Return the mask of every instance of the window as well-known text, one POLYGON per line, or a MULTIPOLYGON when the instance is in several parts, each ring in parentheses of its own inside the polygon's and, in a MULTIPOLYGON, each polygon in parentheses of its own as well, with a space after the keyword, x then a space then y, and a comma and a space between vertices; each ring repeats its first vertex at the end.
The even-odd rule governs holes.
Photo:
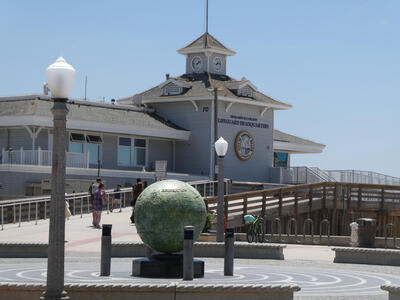
POLYGON ((274 152, 274 167, 287 167, 288 165, 288 153, 278 152, 274 152))
POLYGON ((103 141, 101 136, 88 134, 78 133, 71 132, 69 140, 70 140, 68 148, 68 152, 81 153, 89 153, 89 165, 97 165, 99 157, 100 145, 103 141))
POLYGON ((69 142, 69 147, 68 152, 81 153, 83 153, 83 143, 75 142, 69 142))
POLYGON ((71 133, 70 136, 70 141, 73 142, 79 142, 83 143, 85 140, 85 136, 84 134, 76 133, 71 133))
POLYGON ((146 140, 142 139, 135 139, 134 146, 134 161, 136 166, 145 166, 146 164, 146 140))
POLYGON ((81 153, 85 152, 84 151, 84 146, 85 138, 84 134, 76 133, 70 133, 70 140, 68 148, 68 152, 81 153))
POLYGON ((102 139, 101 136, 91 135, 87 135, 86 137, 86 141, 89 143, 98 143, 96 144, 102 143, 102 139))
POLYGON ((247 86, 243 87, 243 88, 239 90, 239 95, 244 97, 248 97, 252 98, 253 96, 253 90, 248 86, 247 86))
POLYGON ((134 139, 123 137, 119 137, 118 150, 118 166, 146 166, 146 139, 134 139))
POLYGON ((167 85, 164 89, 164 94, 165 96, 172 95, 177 95, 181 94, 181 88, 179 86, 172 84, 167 85))
POLYGON ((131 164, 131 138, 120 137, 119 139, 118 148, 118 165, 123 166, 130 166, 131 164))
POLYGON ((88 143, 86 146, 86 152, 89 153, 89 164, 98 164, 99 154, 99 144, 88 143))

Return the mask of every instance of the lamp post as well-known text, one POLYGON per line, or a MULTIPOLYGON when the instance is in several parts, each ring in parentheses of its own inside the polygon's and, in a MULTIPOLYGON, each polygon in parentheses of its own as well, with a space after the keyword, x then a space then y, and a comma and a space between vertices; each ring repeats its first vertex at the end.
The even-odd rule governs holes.
POLYGON ((51 110, 53 115, 53 140, 52 163, 51 192, 50 220, 49 229, 49 240, 46 290, 41 299, 51 300, 60 299, 70 299, 64 290, 64 281, 65 229, 65 188, 66 166, 66 148, 67 144, 66 117, 68 113, 68 109, 66 104, 68 96, 73 86, 75 74, 74 68, 66 62, 63 57, 59 57, 56 62, 49 66, 46 71, 47 82, 49 87, 54 104, 51 110))
POLYGON ((228 147, 228 143, 221 137, 215 142, 215 150, 218 157, 218 191, 217 214, 217 225, 216 242, 224 242, 224 169, 224 158, 227 152, 228 147))

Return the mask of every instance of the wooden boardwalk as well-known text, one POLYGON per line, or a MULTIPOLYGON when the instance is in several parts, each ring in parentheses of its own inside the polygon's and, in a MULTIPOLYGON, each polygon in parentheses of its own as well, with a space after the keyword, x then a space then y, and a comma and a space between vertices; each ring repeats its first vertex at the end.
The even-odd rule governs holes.
MULTIPOLYGON (((348 235, 350 231, 348 224, 360 217, 368 217, 376 219, 378 223, 378 236, 384 236, 386 228, 390 235, 399 232, 400 200, 400 186, 361 184, 330 182, 309 184, 255 191, 226 195, 224 201, 226 218, 229 226, 243 227, 243 215, 250 214, 263 216, 269 222, 273 222, 277 217, 281 221, 283 231, 292 218, 296 219, 299 225, 303 224, 305 220, 309 218, 313 220, 315 232, 319 226, 323 219, 329 220, 331 235, 348 235), (386 224, 394 225, 388 228, 386 224)), ((208 197, 206 202, 210 210, 216 210, 217 202, 217 197, 208 197)))

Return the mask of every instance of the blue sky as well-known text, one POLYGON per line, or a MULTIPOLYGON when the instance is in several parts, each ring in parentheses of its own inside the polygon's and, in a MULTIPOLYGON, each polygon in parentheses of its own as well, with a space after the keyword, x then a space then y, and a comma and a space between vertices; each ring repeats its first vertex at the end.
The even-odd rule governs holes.
MULTIPOLYGON (((235 78, 247 77, 262 91, 270 96, 293 105, 292 110, 275 112, 275 128, 326 144, 325 152, 317 155, 292 155, 292 165, 318 166, 327 169, 358 169, 375 171, 400 177, 400 96, 400 37, 399 1, 338 0, 334 1, 304 0, 268 1, 210 0, 209 32, 238 54, 228 59, 228 74, 235 78)), ((84 76, 88 75, 88 98, 93 99, 126 97, 163 82, 165 74, 177 75, 184 73, 185 59, 175 51, 204 33, 205 0, 135 1, 15 1, 1 0, 0 7, 0 96, 41 92, 46 68, 61 54, 77 69, 76 83, 71 97, 84 97, 84 76)))

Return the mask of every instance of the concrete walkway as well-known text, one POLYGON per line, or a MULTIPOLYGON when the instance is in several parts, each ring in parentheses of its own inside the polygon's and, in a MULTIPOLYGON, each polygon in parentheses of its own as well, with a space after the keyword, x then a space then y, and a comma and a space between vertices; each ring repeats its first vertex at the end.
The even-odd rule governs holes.
MULTIPOLYGON (((84 214, 81 216, 72 216, 66 223, 66 254, 73 252, 92 253, 99 253, 102 230, 93 228, 92 223, 92 216, 88 214, 84 214)), ((16 224, 5 225, 3 231, 0 231, 0 241, 5 242, 48 242, 49 220, 39 220, 37 226, 34 221, 21 223, 21 227, 16 224)), ((121 211, 116 210, 112 213, 103 212, 101 224, 113 224, 112 233, 113 241, 140 241, 140 238, 136 232, 136 227, 130 221, 131 208, 126 208, 121 211)))
MULTIPOLYGON (((194 283, 210 282, 227 283, 251 283, 255 284, 264 283, 291 283, 300 285, 302 290, 295 294, 295 299, 301 300, 310 299, 387 299, 387 292, 380 290, 380 285, 385 283, 400 284, 400 278, 397 267, 344 264, 333 264, 334 252, 327 246, 288 244, 284 251, 285 260, 269 260, 239 259, 235 260, 235 276, 231 278, 222 276, 223 259, 204 259, 206 263, 206 275, 204 279, 195 280, 194 283)), ((112 263, 112 276, 107 278, 99 277, 101 230, 93 228, 91 215, 87 214, 82 216, 73 216, 66 223, 66 282, 117 282, 121 283, 132 282, 164 282, 165 280, 138 278, 131 277, 131 258, 113 258, 112 263)), ((0 258, 0 280, 7 282, 45 282, 45 275, 47 259, 18 259, 0 258)), ((5 225, 4 230, 0 231, 0 242, 48 242, 49 220, 40 220, 36 226, 34 221, 21 223, 21 227, 16 224, 5 225)), ((103 211, 102 224, 113 224, 112 232, 113 241, 140 241, 135 225, 130 224, 131 208, 125 208, 122 212, 116 211, 108 214, 103 211)))
MULTIPOLYGON (((73 216, 66 222, 66 239, 69 243, 66 243, 66 254, 73 253, 100 253, 101 230, 92 227, 92 217, 88 214, 73 216)), ((36 226, 34 221, 21 223, 21 227, 17 224, 4 225, 4 231, 0 231, 0 241, 5 242, 48 242, 48 238, 49 220, 40 220, 36 226)), ((141 241, 136 231, 136 227, 130 221, 131 208, 124 208, 122 211, 116 210, 112 213, 103 212, 101 224, 113 224, 112 237, 113 241, 129 242, 134 241, 141 241)), ((285 260, 302 260, 333 261, 334 253, 330 247, 324 246, 298 245, 288 244, 284 250, 285 260)))

